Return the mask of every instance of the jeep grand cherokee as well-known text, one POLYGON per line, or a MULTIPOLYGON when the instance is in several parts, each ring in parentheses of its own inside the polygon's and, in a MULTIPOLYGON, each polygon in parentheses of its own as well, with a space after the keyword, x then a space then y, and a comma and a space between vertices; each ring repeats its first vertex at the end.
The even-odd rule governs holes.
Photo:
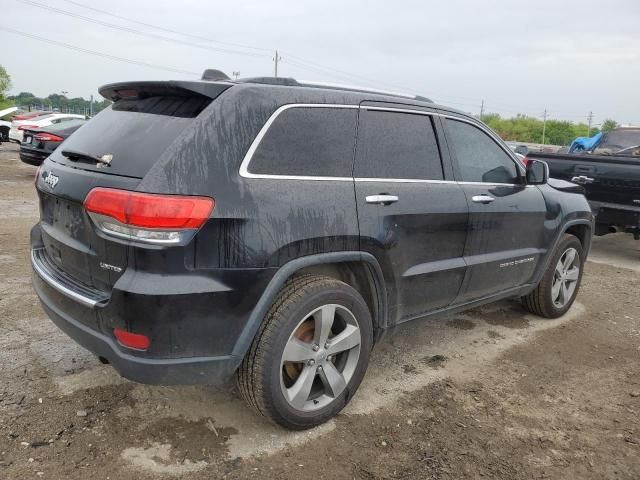
POLYGON ((525 309, 545 317, 558 317, 568 310, 576 297, 592 232, 592 213, 578 186, 548 179, 546 164, 533 160, 525 167, 492 131, 474 117, 419 97, 303 83, 292 79, 261 78, 232 81, 221 75, 204 81, 132 82, 106 85, 99 92, 114 103, 72 136, 43 163, 36 177, 41 219, 31 232, 33 284, 46 312, 61 329, 129 379, 154 384, 224 383, 235 376, 240 393, 254 409, 287 428, 304 430, 336 415, 355 393, 365 373, 371 348, 391 326, 419 318, 432 318, 509 297, 521 297, 525 309))

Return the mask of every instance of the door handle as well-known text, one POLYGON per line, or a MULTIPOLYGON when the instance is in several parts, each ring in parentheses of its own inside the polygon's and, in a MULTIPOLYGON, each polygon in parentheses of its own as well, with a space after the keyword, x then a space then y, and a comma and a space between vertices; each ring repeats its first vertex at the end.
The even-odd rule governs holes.
POLYGON ((385 194, 374 195, 366 196, 365 201, 370 204, 375 204, 388 205, 396 202, 400 199, 398 196, 385 194))
POLYGON ((492 202, 496 199, 495 198, 489 195, 484 194, 482 195, 477 195, 472 197, 472 201, 476 203, 478 203, 487 204, 492 202))
POLYGON ((572 177, 571 181, 574 183, 580 184, 582 185, 589 184, 594 182, 594 178, 588 177, 584 175, 579 175, 581 176, 576 176, 572 177))

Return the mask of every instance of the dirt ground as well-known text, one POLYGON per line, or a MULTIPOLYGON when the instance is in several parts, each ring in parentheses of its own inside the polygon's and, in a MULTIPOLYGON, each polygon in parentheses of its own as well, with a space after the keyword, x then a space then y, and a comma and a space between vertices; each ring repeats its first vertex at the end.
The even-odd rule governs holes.
POLYGON ((19 163, 16 145, 1 144, 0 157, 0 479, 98 479, 204 478, 429 479, 489 478, 494 479, 640 479, 640 244, 626 234, 596 238, 577 303, 565 317, 551 322, 526 314, 515 301, 502 302, 446 319, 405 325, 374 349, 368 374, 353 402, 331 423, 304 433, 288 433, 251 413, 233 393, 209 387, 152 387, 125 381, 57 330, 43 312, 31 288, 28 255, 29 230, 38 218, 33 182, 34 168, 19 163))

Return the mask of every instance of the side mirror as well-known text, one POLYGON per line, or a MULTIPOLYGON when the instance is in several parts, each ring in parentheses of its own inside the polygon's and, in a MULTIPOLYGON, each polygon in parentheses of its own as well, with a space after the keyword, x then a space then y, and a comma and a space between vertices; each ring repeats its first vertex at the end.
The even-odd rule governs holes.
POLYGON ((533 185, 537 185, 546 184, 549 178, 549 168, 547 163, 541 160, 529 159, 526 166, 526 180, 527 184, 533 185))

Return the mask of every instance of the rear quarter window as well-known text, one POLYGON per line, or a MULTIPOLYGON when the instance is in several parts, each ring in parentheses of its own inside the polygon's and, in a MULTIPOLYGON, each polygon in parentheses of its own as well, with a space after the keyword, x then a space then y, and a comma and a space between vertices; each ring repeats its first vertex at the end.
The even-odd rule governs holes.
POLYGON ((293 107, 282 111, 272 122, 253 153, 247 170, 252 174, 299 176, 350 177, 352 172, 357 113, 357 109, 332 107, 293 107))
POLYGON ((363 110, 360 115, 358 132, 356 165, 354 175, 359 178, 412 179, 435 180, 443 180, 443 172, 439 149, 431 117, 429 115, 402 113, 387 111, 373 111, 363 110))

